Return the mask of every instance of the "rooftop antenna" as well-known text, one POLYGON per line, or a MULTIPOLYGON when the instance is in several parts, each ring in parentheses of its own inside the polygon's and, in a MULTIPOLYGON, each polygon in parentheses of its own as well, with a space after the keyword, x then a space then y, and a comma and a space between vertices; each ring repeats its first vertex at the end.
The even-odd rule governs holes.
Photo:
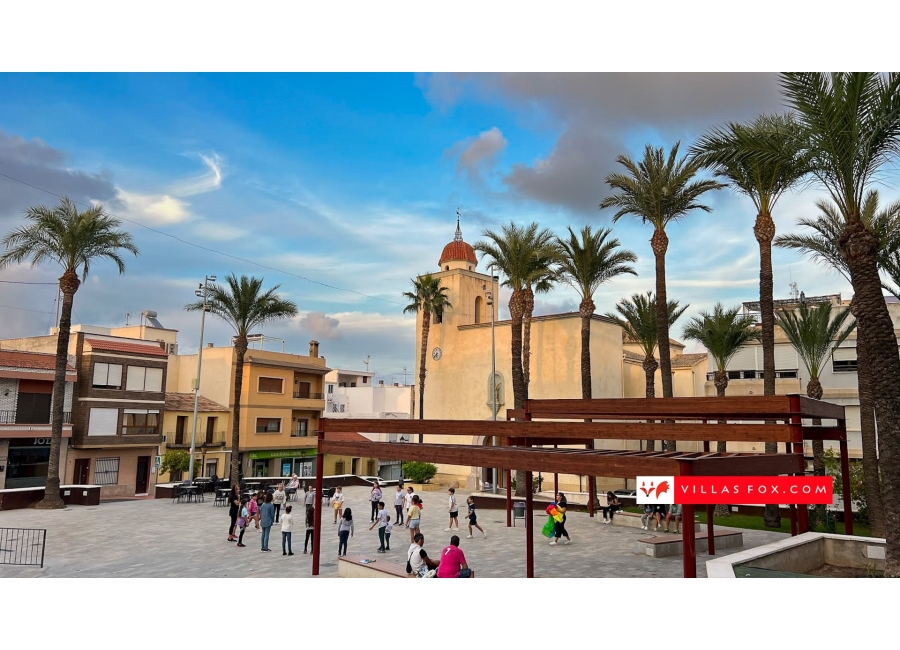
POLYGON ((129 325, 129 321, 131 314, 130 312, 126 312, 126 319, 125 326, 128 327, 129 325))
POLYGON ((366 372, 368 372, 369 371, 370 355, 367 355, 366 359, 364 362, 366 366, 366 372))
POLYGON ((455 234, 454 241, 463 241, 462 237, 460 223, 460 210, 458 206, 456 213, 457 219, 457 225, 455 234))
POLYGON ((407 384, 407 375, 409 374, 405 365, 403 368, 404 382, 404 386, 408 385, 407 384))

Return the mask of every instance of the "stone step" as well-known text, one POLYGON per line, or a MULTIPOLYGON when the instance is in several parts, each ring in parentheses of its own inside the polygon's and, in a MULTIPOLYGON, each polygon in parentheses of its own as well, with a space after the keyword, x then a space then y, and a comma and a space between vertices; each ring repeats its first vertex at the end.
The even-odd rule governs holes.
MULTIPOLYGON (((655 558, 679 555, 683 554, 683 535, 666 534, 662 533, 658 536, 639 540, 635 544, 638 553, 645 554, 655 558)), ((743 537, 740 531, 723 531, 714 533, 716 549, 743 547, 743 537)), ((696 552, 708 553, 708 539, 706 535, 695 537, 696 552)))

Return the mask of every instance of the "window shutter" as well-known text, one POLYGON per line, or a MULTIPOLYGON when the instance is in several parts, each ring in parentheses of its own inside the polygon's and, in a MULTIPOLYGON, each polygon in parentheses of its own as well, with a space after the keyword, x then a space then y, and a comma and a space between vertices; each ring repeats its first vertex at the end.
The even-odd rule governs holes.
MULTIPOLYGON (((735 371, 742 370, 756 370, 755 346, 745 346, 739 350, 729 362, 727 369, 735 371)), ((714 362, 710 358, 710 369, 714 371, 715 367, 714 362)))
POLYGON ((162 386, 163 370, 160 368, 147 368, 146 371, 145 391, 152 392, 162 392, 162 386))
POLYGON ((850 347, 833 348, 832 355, 834 361, 853 361, 857 360, 856 347, 848 348, 850 347))
POLYGON ((118 409, 98 408, 92 408, 90 411, 88 435, 100 435, 111 436, 116 435, 116 429, 118 421, 118 409))
POLYGON ((775 362, 775 370, 788 370, 799 369, 799 361, 795 350, 789 345, 776 345, 774 350, 775 362))
POLYGON ((127 377, 126 390, 131 391, 144 391, 145 369, 146 368, 137 366, 129 366, 127 370, 127 377))
POLYGON ((108 380, 108 386, 121 387, 122 383, 122 365, 116 364, 109 364, 108 367, 109 371, 108 380))
POLYGON ((93 377, 92 384, 95 386, 103 386, 107 385, 107 381, 109 368, 108 364, 104 363, 95 363, 93 369, 93 377))

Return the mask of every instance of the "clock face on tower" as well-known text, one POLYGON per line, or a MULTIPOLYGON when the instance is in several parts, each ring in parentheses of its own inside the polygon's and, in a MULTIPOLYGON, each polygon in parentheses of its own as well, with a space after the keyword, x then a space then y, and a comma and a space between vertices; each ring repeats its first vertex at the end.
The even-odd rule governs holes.
POLYGON ((432 358, 436 361, 441 359, 442 355, 442 351, 440 347, 435 347, 432 352, 432 358))

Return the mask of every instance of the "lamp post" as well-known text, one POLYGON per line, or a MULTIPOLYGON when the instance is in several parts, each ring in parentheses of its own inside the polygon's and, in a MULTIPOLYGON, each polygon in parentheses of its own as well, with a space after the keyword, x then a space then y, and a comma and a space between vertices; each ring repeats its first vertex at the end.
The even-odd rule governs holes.
MULTIPOLYGON (((496 421, 497 410, 496 371, 495 336, 495 308, 496 300, 494 266, 493 264, 489 267, 491 274, 491 308, 492 313, 491 330, 491 366, 492 370, 491 383, 492 405, 492 420, 496 421)), ((495 466, 492 470, 492 493, 497 494, 497 484, 498 474, 497 469, 495 466)), ((497 447, 497 437, 493 435, 493 446, 497 447)))
POLYGON ((202 365, 202 359, 205 319, 205 314, 207 310, 207 301, 209 282, 216 282, 216 275, 211 276, 205 276, 205 281, 195 293, 196 297, 202 297, 203 305, 201 312, 201 325, 198 355, 197 377, 194 389, 195 394, 194 398, 193 415, 190 455, 189 460, 189 480, 193 481, 194 462, 195 446, 198 417, 198 409, 200 380, 202 365))

